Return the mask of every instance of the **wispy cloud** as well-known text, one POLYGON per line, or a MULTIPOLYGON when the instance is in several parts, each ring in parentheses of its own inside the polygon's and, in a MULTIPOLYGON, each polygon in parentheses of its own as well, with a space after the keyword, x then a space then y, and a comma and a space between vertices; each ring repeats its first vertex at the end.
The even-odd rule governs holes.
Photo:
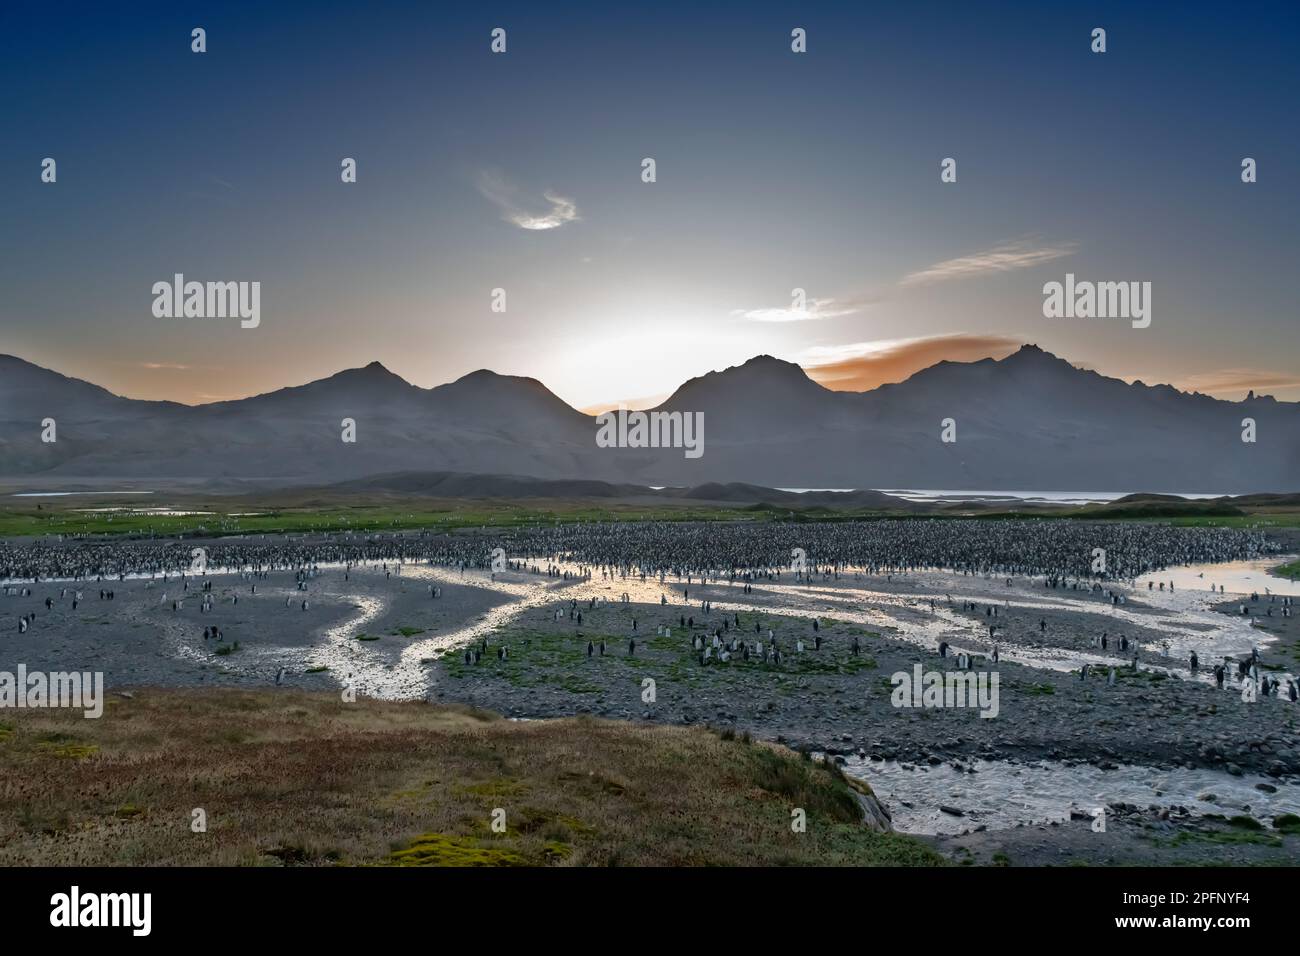
POLYGON ((147 362, 137 363, 138 367, 150 370, 189 370, 193 367, 186 364, 147 362))
POLYGON ((1078 248, 1075 243, 1039 244, 1029 240, 1019 240, 1005 243, 974 254, 943 261, 903 277, 899 285, 909 286, 964 279, 1022 269, 1070 255, 1078 248))
POLYGON ((504 220, 520 228, 533 231, 550 230, 579 219, 576 202, 549 190, 543 193, 543 200, 549 204, 549 209, 540 213, 530 208, 518 198, 519 188, 498 173, 482 172, 478 179, 478 188, 482 195, 498 207, 504 220))
POLYGON ((901 381, 920 370, 941 361, 974 361, 984 358, 1003 358, 1021 345, 1017 340, 997 335, 958 334, 862 342, 809 348, 799 357, 799 363, 813 380, 832 390, 865 391, 885 383, 901 381))
POLYGON ((832 298, 814 298, 807 301, 805 309, 783 308, 735 309, 729 314, 753 321, 776 323, 821 320, 856 314, 862 311, 871 301, 867 299, 843 301, 832 298))

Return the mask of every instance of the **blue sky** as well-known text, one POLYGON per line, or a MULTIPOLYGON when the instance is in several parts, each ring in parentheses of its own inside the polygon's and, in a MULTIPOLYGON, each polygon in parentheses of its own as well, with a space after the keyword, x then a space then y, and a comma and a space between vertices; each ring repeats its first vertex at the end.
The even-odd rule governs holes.
POLYGON ((0 153, 0 349, 134 396, 197 402, 261 392, 377 359, 418 385, 434 385, 481 367, 537 377, 575 406, 658 397, 689 377, 766 352, 813 368, 835 362, 849 385, 896 377, 937 357, 976 358, 1029 341, 1102 372, 1240 397, 1248 387, 1300 399, 1293 268, 1299 254, 1300 154, 1296 124, 1300 15, 1294 5, 1024 3, 866 4, 461 4, 55 4, 0 12, 0 74, 5 147, 0 153), (1042 285, 1069 272, 1083 279, 1151 281, 1153 324, 1139 331, 1120 321, 1044 319, 1042 285), (154 318, 151 285, 180 272, 190 279, 261 281, 262 323, 154 318), (811 318, 783 322, 796 286, 815 302, 811 318), (341 158, 358 160, 358 183, 340 183, 341 158), (1260 181, 1241 184, 1240 161, 1256 158, 1260 181), (40 183, 42 158, 58 160, 58 183, 40 183), (807 29, 808 53, 790 52, 791 28, 807 29), (489 52, 492 28, 507 29, 507 53, 489 52), (956 158, 958 182, 940 183, 939 162, 956 158), (190 30, 206 29, 208 53, 190 52, 190 30), (1107 29, 1107 53, 1090 52, 1090 31, 1107 29), (642 158, 656 158, 658 182, 641 182, 642 158), (507 313, 489 310, 492 289, 507 290, 507 313))

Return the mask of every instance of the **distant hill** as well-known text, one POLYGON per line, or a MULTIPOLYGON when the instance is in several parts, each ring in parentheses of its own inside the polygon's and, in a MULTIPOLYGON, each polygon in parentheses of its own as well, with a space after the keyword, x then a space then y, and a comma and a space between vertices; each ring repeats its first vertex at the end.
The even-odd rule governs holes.
POLYGON ((367 495, 386 494, 405 497, 456 498, 500 498, 523 499, 531 498, 564 499, 584 498, 588 499, 654 497, 663 493, 644 486, 612 483, 591 479, 545 479, 508 475, 487 475, 449 472, 403 472, 351 480, 329 486, 330 491, 363 493, 367 495))
POLYGON ((920 511, 925 509, 902 498, 875 491, 833 492, 794 492, 740 483, 711 483, 690 487, 656 488, 636 484, 604 482, 592 479, 540 479, 523 476, 483 475, 442 472, 406 472, 347 481, 317 490, 335 493, 356 493, 370 498, 382 496, 445 498, 576 499, 741 505, 770 505, 796 509, 819 507, 852 510, 920 511))
MULTIPOLYGON (((1300 405, 1258 396, 1234 403, 1161 385, 1131 384, 1077 367, 1032 345, 1004 359, 937 363, 902 382, 859 393, 829 391, 811 380, 798 366, 767 356, 686 381, 655 411, 703 413, 704 454, 688 459, 680 448, 598 448, 595 420, 571 408, 538 381, 481 370, 429 390, 412 385, 377 363, 246 399, 195 406, 127 399, 10 356, 0 356, 0 479, 39 477, 45 482, 182 481, 250 485, 324 485, 378 475, 529 475, 537 479, 683 488, 767 488, 773 505, 779 488, 905 488, 1125 492, 1141 487, 1163 493, 1284 494, 1300 485, 1300 405), (40 421, 57 420, 58 443, 40 442, 40 421), (357 443, 339 440, 343 418, 356 421, 357 443), (1255 419, 1258 442, 1241 442, 1241 421, 1255 419), (940 441, 941 422, 954 419, 957 442, 940 441)), ((845 506, 836 493, 819 491, 828 507, 845 506)))

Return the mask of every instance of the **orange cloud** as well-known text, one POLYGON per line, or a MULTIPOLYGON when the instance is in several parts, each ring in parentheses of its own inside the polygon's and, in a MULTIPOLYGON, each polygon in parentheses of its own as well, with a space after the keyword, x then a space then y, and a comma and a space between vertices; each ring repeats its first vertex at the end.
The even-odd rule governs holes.
POLYGON ((601 414, 607 411, 615 411, 622 407, 631 410, 644 410, 654 408, 661 404, 669 397, 669 392, 656 395, 627 399, 619 401, 599 403, 579 409, 583 414, 594 416, 601 414))
POLYGON ((867 391, 882 384, 902 381, 914 373, 944 360, 968 362, 986 358, 1001 359, 1017 350, 1021 342, 1002 336, 955 334, 941 336, 849 345, 835 348, 810 350, 807 360, 801 363, 806 373, 815 381, 829 389, 845 391, 867 391))
POLYGON ((1180 387, 1186 390, 1193 390, 1219 397, 1236 399, 1253 390, 1257 394, 1275 392, 1290 393, 1300 388, 1300 377, 1290 374, 1236 368, 1195 375, 1184 379, 1180 387))

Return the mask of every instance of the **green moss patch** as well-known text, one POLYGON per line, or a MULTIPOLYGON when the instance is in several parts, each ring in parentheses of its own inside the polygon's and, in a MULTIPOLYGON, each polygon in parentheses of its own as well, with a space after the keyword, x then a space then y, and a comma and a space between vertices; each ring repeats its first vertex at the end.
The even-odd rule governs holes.
POLYGON ((469 867, 526 866, 530 863, 517 853, 500 848, 483 846, 481 841, 465 837, 459 837, 441 833, 427 833, 415 838, 405 848, 393 851, 388 858, 389 864, 400 866, 469 867))

